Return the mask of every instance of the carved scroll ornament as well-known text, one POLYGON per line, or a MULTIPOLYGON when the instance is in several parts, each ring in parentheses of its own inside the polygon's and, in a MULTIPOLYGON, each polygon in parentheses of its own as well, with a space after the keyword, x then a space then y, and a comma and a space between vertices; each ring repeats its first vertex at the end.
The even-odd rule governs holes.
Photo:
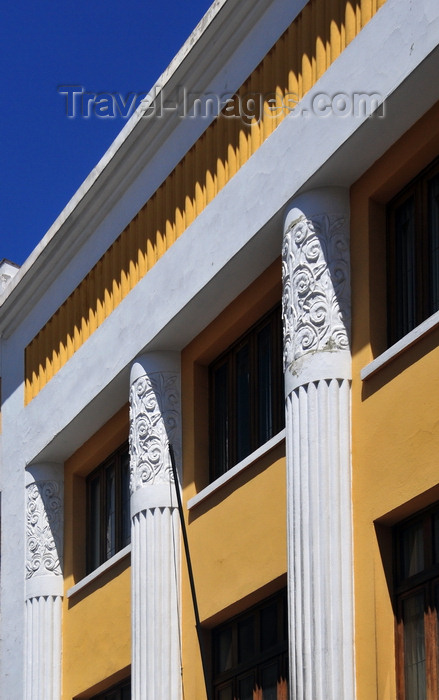
POLYGON ((61 560, 62 556, 63 518, 62 497, 59 483, 53 479, 32 484, 27 487, 26 522, 27 545, 26 562, 26 579, 36 576, 52 574, 58 576, 62 575, 61 560))
POLYGON ((349 350, 350 311, 349 278, 349 251, 344 217, 333 215, 321 215, 308 219, 304 216, 291 223, 284 236, 282 259, 283 293, 282 310, 284 329, 284 365, 285 369, 298 359, 308 353, 322 351, 349 350))
POLYGON ((130 394, 130 485, 131 493, 144 486, 162 483, 169 483, 173 481, 172 470, 169 454, 168 443, 172 443, 178 463, 179 445, 179 404, 180 400, 177 375, 169 373, 155 373, 149 376, 145 374, 132 383, 130 394))

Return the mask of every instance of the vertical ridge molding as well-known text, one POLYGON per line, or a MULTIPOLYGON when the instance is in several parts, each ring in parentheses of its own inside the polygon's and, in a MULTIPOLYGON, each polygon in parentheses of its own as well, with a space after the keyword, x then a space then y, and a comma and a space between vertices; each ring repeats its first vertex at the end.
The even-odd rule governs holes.
POLYGON ((282 262, 283 283, 284 363, 286 399, 288 587, 289 617, 290 697, 294 700, 351 700, 355 699, 351 469, 351 398, 349 216, 349 193, 341 188, 323 188, 301 195, 290 206, 285 219, 282 262))
POLYGON ((181 697, 180 603, 180 536, 178 507, 168 445, 172 443, 178 470, 181 463, 180 356, 172 353, 150 353, 137 359, 131 370, 130 405, 130 473, 132 553, 131 558, 132 599, 132 700, 156 700, 160 697, 177 699, 181 697))
POLYGON ((64 516, 63 465, 55 464, 39 464, 26 468, 26 589, 25 696, 26 700, 61 700, 61 637, 63 585, 63 526, 64 516))
POLYGON ((310 0, 239 89, 235 97, 206 130, 96 264, 53 316, 25 348, 25 404, 29 403, 126 296, 130 291, 256 151, 330 66, 386 0, 310 0))

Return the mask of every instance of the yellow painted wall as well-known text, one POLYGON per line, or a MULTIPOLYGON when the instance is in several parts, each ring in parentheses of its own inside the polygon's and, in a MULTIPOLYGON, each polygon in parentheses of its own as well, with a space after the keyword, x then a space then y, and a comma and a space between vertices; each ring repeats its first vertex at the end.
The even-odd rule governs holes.
MULTIPOLYGON (((190 510, 188 517, 188 535, 201 621, 206 629, 242 610, 286 584, 286 529, 285 446, 283 442, 237 477, 190 510)), ((281 264, 279 259, 182 352, 182 367, 184 503, 209 483, 207 365, 281 299, 281 264)), ((187 574, 183 566, 183 677, 185 698, 205 698, 200 656, 194 626, 194 619, 187 574)))
MULTIPOLYGON (((245 96, 254 93, 266 96, 262 109, 248 119, 219 117, 213 122, 113 244, 27 347, 25 355, 25 403, 31 401, 54 375, 68 360, 173 243, 186 229, 280 123, 299 99, 306 94, 386 0, 309 0, 307 5, 237 92, 247 115, 248 105, 245 96)), ((237 110, 229 109, 228 114, 237 114, 237 110)))
MULTIPOLYGON (((63 614, 63 700, 70 700, 76 697, 87 698, 102 689, 102 682, 107 687, 128 675, 131 661, 130 578, 130 557, 128 556, 70 598, 64 597, 63 614)), ((74 454, 65 464, 65 546, 64 558, 65 574, 65 593, 85 576, 85 530, 86 508, 85 477, 128 438, 128 407, 126 406, 74 454)))
POLYGON ((356 664, 358 700, 394 700, 396 696, 394 620, 392 605, 392 576, 391 525, 439 498, 438 476, 439 432, 439 331, 435 331, 414 345, 368 380, 361 382, 359 371, 386 348, 385 226, 385 204, 439 154, 439 105, 436 105, 405 135, 351 188, 351 228, 353 331, 353 494, 356 664))

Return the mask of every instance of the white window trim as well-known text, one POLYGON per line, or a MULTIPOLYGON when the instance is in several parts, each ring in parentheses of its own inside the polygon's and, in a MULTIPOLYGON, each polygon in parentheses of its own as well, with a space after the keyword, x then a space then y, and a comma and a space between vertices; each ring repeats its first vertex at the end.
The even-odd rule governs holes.
POLYGON ((285 429, 284 429, 270 439, 233 467, 223 474, 193 497, 187 501, 187 509, 190 510, 203 501, 230 481, 275 447, 285 439, 285 429))
POLYGON ((363 381, 374 375, 379 370, 405 351, 408 348, 413 345, 437 327, 439 326, 439 310, 413 329, 402 338, 367 365, 361 370, 360 375, 363 381))
POLYGON ((89 574, 68 590, 66 595, 68 599, 73 596, 114 566, 120 561, 131 554, 131 544, 129 544, 89 574))

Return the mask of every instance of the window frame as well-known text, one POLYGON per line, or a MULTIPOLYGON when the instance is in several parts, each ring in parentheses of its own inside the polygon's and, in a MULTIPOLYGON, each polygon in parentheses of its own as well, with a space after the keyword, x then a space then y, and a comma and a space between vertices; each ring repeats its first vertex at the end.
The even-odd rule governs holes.
POLYGON ((130 678, 125 679, 101 692, 91 697, 90 700, 129 700, 131 697, 131 676, 130 678), (122 693, 129 687, 129 694, 127 699, 126 693, 122 693))
POLYGON ((439 502, 400 522, 393 528, 394 548, 394 580, 396 655, 397 700, 408 700, 405 687, 406 683, 405 644, 404 630, 405 626, 403 607, 405 601, 421 593, 423 594, 423 613, 425 664, 426 700, 437 700, 439 689, 439 622, 438 618, 439 596, 439 529, 435 536, 434 525, 434 518, 439 516, 439 502), (403 535, 417 524, 421 524, 422 540, 423 567, 412 574, 404 572, 403 535))
POLYGON ((288 700, 288 630, 287 607, 287 592, 285 588, 218 626, 212 630, 212 697, 217 700, 221 691, 231 688, 233 698, 238 697, 238 683, 253 674, 253 699, 262 699, 261 675, 264 669, 274 664, 277 664, 277 700, 288 700), (276 642, 269 647, 263 648, 261 632, 261 613, 276 604, 276 617, 277 621, 276 642), (240 623, 254 619, 253 630, 253 640, 254 652, 251 658, 240 661, 238 639, 240 623), (231 629, 231 666, 225 670, 219 670, 217 665, 218 639, 221 633, 231 629))
POLYGON ((210 482, 214 481, 233 467, 282 430, 285 424, 284 397, 284 382, 282 362, 282 336, 281 305, 277 303, 211 363, 208 368, 209 382, 209 434, 210 482), (266 429, 266 435, 262 438, 260 414, 263 404, 261 397, 261 386, 258 374, 259 369, 258 338, 265 328, 269 328, 270 348, 269 364, 270 368, 270 411, 271 427, 266 429), (240 452, 238 445, 238 441, 241 434, 238 428, 238 370, 239 354, 248 346, 248 361, 249 383, 248 395, 249 407, 249 421, 248 448, 240 452), (227 367, 225 433, 224 461, 219 454, 220 442, 217 434, 218 420, 216 401, 218 393, 215 386, 215 379, 222 367, 227 367))
POLYGON ((434 303, 433 281, 431 270, 430 244, 433 235, 430 225, 431 210, 429 206, 429 184, 439 173, 439 159, 438 157, 414 178, 388 203, 386 208, 387 228, 387 294, 388 304, 387 325, 388 345, 390 346, 402 338, 439 309, 439 299, 436 300, 436 309, 434 303), (402 288, 398 283, 398 275, 408 271, 398 264, 398 256, 400 249, 397 244, 396 216, 401 207, 411 199, 413 198, 414 205, 413 228, 413 266, 414 272, 412 302, 412 309, 406 302, 399 299, 398 295, 402 288), (413 321, 403 318, 404 314, 409 315, 413 312, 413 321))
POLYGON ((125 441, 91 472, 86 478, 86 574, 88 575, 110 559, 131 542, 130 527, 129 460, 129 443, 125 441), (114 551, 108 552, 106 525, 108 513, 107 488, 106 476, 108 468, 114 465, 114 551), (97 537, 95 530, 95 521, 91 491, 91 486, 96 480, 98 485, 99 511, 99 531, 97 537), (126 483, 123 485, 124 469, 124 457, 125 461, 125 475, 126 483), (124 502, 123 496, 124 486, 126 490, 126 499, 124 502), (93 544, 98 541, 98 552, 93 544), (124 538, 124 524, 127 532, 124 538), (124 505, 126 509, 124 523, 124 505))

